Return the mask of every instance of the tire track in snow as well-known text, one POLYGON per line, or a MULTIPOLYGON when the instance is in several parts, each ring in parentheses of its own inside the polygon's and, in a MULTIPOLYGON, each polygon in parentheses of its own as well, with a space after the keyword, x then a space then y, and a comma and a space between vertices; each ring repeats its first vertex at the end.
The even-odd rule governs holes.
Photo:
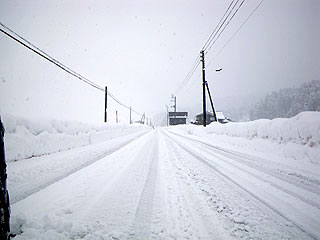
MULTIPOLYGON (((154 201, 158 175, 159 148, 158 139, 157 135, 153 140, 151 148, 152 155, 149 158, 150 164, 143 188, 141 192, 140 197, 134 218, 132 222, 129 239, 148 239, 148 237, 151 233, 151 223, 154 201)), ((153 134, 158 134, 157 131, 153 134)))
POLYGON ((149 133, 110 155, 106 157, 104 161, 99 161, 87 167, 82 169, 22 201, 12 206, 13 212, 13 216, 22 213, 29 219, 36 222, 42 221, 49 213, 50 221, 58 223, 57 227, 44 225, 40 227, 40 231, 51 231, 51 227, 60 233, 60 231, 71 239, 94 239, 123 239, 127 239, 132 221, 134 218, 142 190, 150 167, 152 152, 152 144, 154 137, 153 131, 149 133), (60 222, 72 223, 75 228, 65 230, 59 226, 60 222))
POLYGON ((181 200, 184 204, 184 208, 192 222, 187 230, 188 232, 192 227, 196 227, 195 235, 191 235, 189 239, 231 239, 231 237, 223 228, 216 215, 212 214, 211 210, 203 198, 199 198, 199 196, 193 183, 191 178, 188 174, 181 161, 181 157, 174 147, 171 141, 166 140, 165 143, 167 149, 169 157, 168 162, 170 162, 171 167, 171 171, 175 179, 177 185, 177 189, 181 195, 181 200))
MULTIPOLYGON (((170 133, 182 138, 189 140, 202 145, 207 152, 209 148, 216 152, 210 152, 218 157, 218 153, 219 154, 226 157, 231 160, 242 164, 255 169, 264 173, 272 176, 280 180, 287 182, 307 191, 309 191, 320 196, 320 180, 316 179, 311 179, 307 177, 300 174, 289 173, 276 169, 267 169, 266 166, 262 167, 262 163, 256 162, 255 158, 259 158, 248 155, 242 154, 241 153, 225 149, 220 147, 214 146, 205 142, 198 140, 182 135, 170 131, 170 133), (248 162, 248 159, 253 160, 248 162), (281 172, 275 172, 274 170, 279 171, 281 172), (300 180, 303 179, 303 182, 300 180)), ((320 205, 316 202, 311 203, 319 209, 320 205)), ((260 160, 263 161, 263 159, 260 160)))
MULTIPOLYGON (((120 150, 131 143, 138 140, 140 138, 147 134, 150 131, 147 131, 135 137, 135 138, 124 141, 103 153, 77 166, 76 166, 65 173, 54 178, 41 184, 36 186, 36 187, 29 190, 20 195, 13 197, 10 198, 12 204, 14 204, 36 193, 65 178, 66 178, 72 174, 85 168, 95 163, 96 162, 101 160, 115 152, 120 150)), ((70 149, 73 150, 75 149, 70 149)), ((68 151, 63 151, 66 152, 68 151)))
MULTIPOLYGON (((122 158, 121 163, 118 161, 118 169, 112 167, 111 172, 106 173, 105 179, 102 180, 106 183, 99 182, 100 188, 92 198, 89 204, 83 207, 80 212, 78 218, 81 222, 87 219, 101 218, 100 220, 106 224, 106 230, 112 232, 116 231, 121 235, 120 239, 130 236, 130 229, 132 221, 135 217, 139 201, 141 198, 141 193, 145 187, 148 171, 150 168, 152 151, 154 144, 154 133, 149 133, 144 140, 141 138, 136 140, 131 147, 125 150, 121 149, 112 156, 118 155, 122 158)), ((114 236, 114 239, 118 239, 118 236, 114 236)))
MULTIPOLYGON (((205 201, 205 207, 210 209, 205 211, 205 213, 208 217, 212 212, 219 217, 219 222, 223 222, 223 227, 236 239, 269 239, 273 236, 271 239, 291 239, 295 236, 290 229, 283 232, 283 218, 280 223, 278 215, 277 215, 275 223, 274 220, 270 225, 270 216, 275 216, 274 212, 271 214, 266 214, 265 208, 261 212, 261 207, 256 205, 254 200, 251 201, 248 197, 241 192, 234 189, 234 185, 228 182, 205 165, 201 164, 191 155, 179 146, 176 141, 175 141, 168 137, 169 145, 172 148, 180 162, 179 169, 183 168, 182 172, 190 181, 187 183, 195 186, 195 194, 205 201)), ((218 237, 212 239, 225 239, 225 237, 218 237)), ((301 237, 295 237, 294 239, 301 239, 301 237)), ((301 236, 300 230, 298 230, 299 236, 301 236)))
MULTIPOLYGON (((221 171, 215 166, 207 159, 194 152, 189 148, 191 147, 187 147, 182 143, 178 141, 167 133, 165 133, 168 138, 169 138, 178 145, 185 151, 188 153, 200 162, 202 163, 220 175, 223 179, 227 181, 231 184, 235 186, 244 193, 251 196, 251 198, 255 199, 260 206, 262 204, 270 210, 275 213, 280 217, 290 222, 303 233, 315 240, 319 239, 317 233, 317 232, 312 231, 316 228, 310 229, 309 226, 307 225, 301 225, 301 223, 298 223, 294 220, 288 217, 276 208, 266 201, 260 197, 256 195, 251 191, 246 188, 223 172, 221 171)), ((189 137, 188 140, 190 140, 189 137)))

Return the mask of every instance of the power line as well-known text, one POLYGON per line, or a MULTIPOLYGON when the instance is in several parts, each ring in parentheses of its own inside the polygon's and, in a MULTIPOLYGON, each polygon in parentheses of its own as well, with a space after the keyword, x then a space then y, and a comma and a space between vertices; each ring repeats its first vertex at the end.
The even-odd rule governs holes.
POLYGON ((217 53, 214 57, 207 65, 207 67, 215 60, 218 55, 222 52, 235 36, 242 28, 248 21, 256 11, 261 5, 264 1, 265 0, 261 0, 260 2, 250 14, 242 23, 238 28, 228 40, 223 46, 217 53))
POLYGON ((196 59, 196 60, 189 71, 187 75, 183 81, 179 86, 175 92, 174 91, 174 95, 175 95, 183 89, 188 83, 192 77, 193 75, 200 63, 200 58, 199 55, 196 59))
MULTIPOLYGON (((101 91, 105 92, 105 89, 87 78, 84 77, 75 71, 66 66, 54 58, 52 57, 44 51, 37 47, 29 41, 24 38, 6 26, 0 22, 0 25, 4 28, 10 32, 8 32, 0 28, 0 31, 9 37, 25 47, 43 58, 55 65, 69 74, 75 77, 85 83, 101 91), (12 34, 8 33, 11 32, 12 34)), ((130 109, 130 107, 124 104, 109 91, 106 93, 116 102, 123 107, 127 109, 130 109)), ((139 115, 144 115, 140 113, 131 108, 132 111, 139 115)))
POLYGON ((0 29, 3 32, 8 36, 12 38, 20 43, 29 49, 43 57, 47 60, 51 62, 57 66, 61 68, 61 66, 64 68, 62 68, 65 72, 67 69, 67 72, 90 85, 100 90, 104 90, 96 84, 88 79, 82 76, 66 66, 39 48, 37 47, 33 44, 3 24, 1 22, 0 25, 9 31, 16 36, 22 40, 19 40, 0 29), (38 50, 38 52, 26 45, 28 44, 37 50, 38 50), (24 41, 25 43, 21 42, 24 41), (40 52, 41 54, 37 53, 40 52))
MULTIPOLYGON (((239 2, 241 0, 237 0, 233 6, 234 0, 232 0, 224 14, 215 28, 204 45, 202 49, 204 51, 209 52, 210 50, 220 37, 221 35, 244 4, 245 0, 242 0, 234 12, 233 12, 233 11, 239 2), (232 12, 234 13, 232 15, 228 21, 227 20, 229 17, 232 12), (224 26, 224 24, 227 21, 227 22, 224 26)), ((260 2, 250 14, 242 23, 239 27, 228 40, 223 46, 212 60, 207 64, 207 68, 214 60, 223 50, 230 42, 246 23, 261 5, 262 4, 264 0, 261 0, 260 2)), ((180 86, 180 88, 175 92, 177 92, 184 88, 189 82, 196 69, 199 65, 201 61, 197 62, 197 65, 192 65, 196 67, 194 68, 192 67, 190 71, 188 73, 186 77, 180 86)), ((199 79, 201 75, 199 75, 197 79, 199 79)), ((187 88, 189 90, 190 86, 187 88)))
POLYGON ((232 5, 234 1, 235 0, 232 0, 229 5, 227 9, 217 25, 213 31, 210 35, 203 47, 204 48, 202 48, 205 52, 208 44, 209 45, 214 38, 221 28, 224 23, 231 13, 235 6, 239 1, 240 0, 237 0, 237 1, 231 10, 226 18, 225 17, 227 13, 232 5), (220 25, 220 27, 218 26, 220 25), (219 30, 218 28, 219 27, 219 30))
POLYGON ((207 48, 206 53, 208 53, 212 47, 216 42, 224 31, 229 24, 237 13, 242 6, 245 1, 246 0, 242 0, 242 1, 238 7, 229 20, 221 31, 217 37, 215 41, 213 41, 211 45, 207 48))
POLYGON ((68 69, 56 62, 50 58, 41 53, 27 45, 21 41, 10 34, 1 29, 0 30, 2 32, 22 45, 30 50, 44 58, 50 62, 54 64, 58 67, 70 74, 82 81, 86 83, 99 90, 105 91, 103 89, 97 85, 86 80, 73 73, 73 72, 68 70, 68 69))
MULTIPOLYGON (((215 28, 204 45, 203 48, 205 50, 209 47, 210 50, 211 48, 216 41, 215 41, 211 44, 214 39, 221 29, 224 26, 224 27, 216 39, 217 40, 226 27, 230 22, 237 12, 242 5, 245 0, 243 0, 236 11, 231 17, 230 19, 225 26, 224 25, 228 18, 233 11, 240 0, 238 0, 234 3, 235 0, 232 0, 229 5, 224 14, 215 28)), ((194 64, 191 68, 187 74, 187 75, 178 88, 174 93, 175 95, 179 92, 184 89, 184 88, 189 82, 191 80, 194 73, 200 63, 200 56, 198 55, 194 64)))
POLYGON ((180 97, 182 97, 186 95, 191 89, 191 87, 193 87, 196 82, 195 80, 200 80, 201 78, 201 74, 197 74, 199 75, 193 80, 195 81, 189 82, 189 86, 188 84, 184 89, 184 90, 180 95, 180 97))

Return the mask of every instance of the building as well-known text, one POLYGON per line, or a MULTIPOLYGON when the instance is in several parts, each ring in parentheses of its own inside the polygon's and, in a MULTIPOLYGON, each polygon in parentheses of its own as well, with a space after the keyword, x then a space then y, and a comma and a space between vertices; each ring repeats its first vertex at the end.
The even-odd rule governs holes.
POLYGON ((222 113, 224 112, 221 112, 217 111, 216 114, 218 122, 222 123, 222 124, 230 122, 231 120, 225 117, 226 116, 222 113))
MULTIPOLYGON (((194 123, 194 124, 199 125, 203 125, 203 112, 200 113, 196 115, 196 119, 194 123)), ((206 123, 207 125, 214 121, 214 117, 212 113, 207 111, 206 114, 206 123)))
MULTIPOLYGON (((223 113, 224 112, 216 112, 217 121, 221 123, 226 123, 231 121, 225 117, 223 113)), ((212 112, 208 112, 207 110, 206 115, 206 126, 214 121, 214 117, 212 112)), ((196 115, 196 119, 194 123, 194 124, 199 125, 203 125, 203 114, 202 112, 196 115)))
POLYGON ((169 125, 173 125, 186 124, 187 119, 188 115, 188 112, 168 112, 168 115, 169 125))

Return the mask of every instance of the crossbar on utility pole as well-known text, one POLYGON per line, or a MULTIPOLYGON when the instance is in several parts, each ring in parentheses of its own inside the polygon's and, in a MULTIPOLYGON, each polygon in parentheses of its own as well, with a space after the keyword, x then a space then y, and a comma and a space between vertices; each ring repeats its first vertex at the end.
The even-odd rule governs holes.
POLYGON ((104 115, 104 122, 107 122, 107 85, 105 88, 105 100, 104 115))
POLYGON ((202 81, 203 89, 203 126, 206 127, 206 101, 205 90, 206 86, 205 73, 205 63, 204 56, 204 52, 203 50, 199 53, 201 54, 202 70, 202 77, 203 83, 202 81))

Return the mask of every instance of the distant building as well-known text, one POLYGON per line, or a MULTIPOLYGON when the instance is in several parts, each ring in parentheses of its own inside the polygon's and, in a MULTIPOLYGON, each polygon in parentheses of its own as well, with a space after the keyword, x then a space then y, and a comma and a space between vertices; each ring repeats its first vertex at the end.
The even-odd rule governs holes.
POLYGON ((227 123, 231 121, 228 117, 227 119, 224 114, 222 113, 224 112, 221 112, 217 111, 216 114, 218 122, 223 123, 221 124, 227 123))
MULTIPOLYGON (((196 115, 196 119, 194 123, 194 124, 199 125, 203 125, 203 114, 202 112, 196 115)), ((214 117, 212 113, 207 111, 206 114, 206 123, 207 125, 214 121, 214 117)))
MULTIPOLYGON (((217 121, 221 123, 226 123, 230 122, 230 119, 228 119, 224 116, 223 112, 216 112, 217 121)), ((208 112, 207 110, 206 115, 206 126, 214 121, 214 117, 212 112, 208 112)), ((194 124, 199 125, 203 125, 203 114, 202 112, 196 115, 196 119, 194 123, 194 124)))
POLYGON ((188 116, 188 112, 168 112, 169 124, 169 125, 173 125, 186 124, 187 118, 188 116))

